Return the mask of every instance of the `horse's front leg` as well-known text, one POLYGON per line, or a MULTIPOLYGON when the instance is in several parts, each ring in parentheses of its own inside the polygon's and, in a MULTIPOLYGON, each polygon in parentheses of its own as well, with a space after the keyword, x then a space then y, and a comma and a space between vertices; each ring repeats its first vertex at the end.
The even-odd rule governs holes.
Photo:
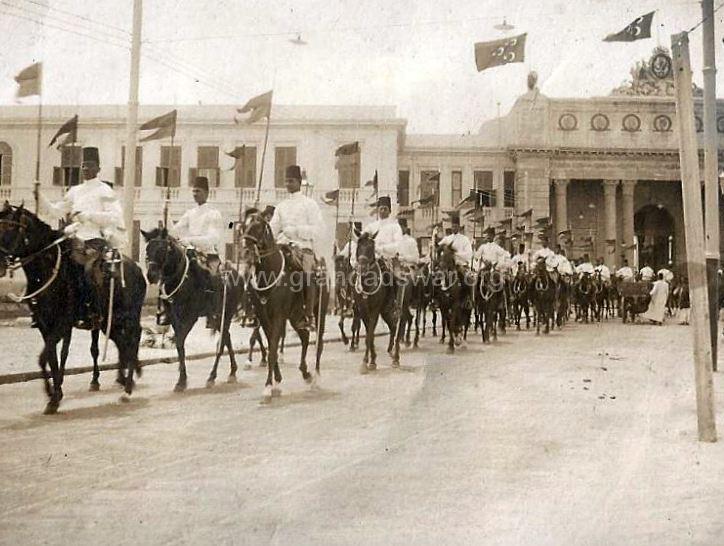
MULTIPOLYGON (((91 330, 91 342, 90 351, 93 362, 93 370, 92 377, 89 388, 90 391, 97 391, 100 389, 98 360, 99 354, 99 342, 100 330, 91 330)), ((61 351, 62 366, 64 367, 63 351, 61 351)), ((68 343, 70 344, 70 337, 69 335, 68 343)))
POLYGON ((44 351, 46 361, 50 367, 52 380, 52 388, 45 388, 49 395, 49 400, 43 413, 48 415, 57 413, 61 399, 63 398, 62 387, 62 378, 58 363, 56 349, 59 339, 47 339, 44 351))
POLYGON ((344 328, 344 316, 343 311, 340 315, 338 325, 341 335, 342 341, 344 345, 348 345, 349 344, 349 340, 345 333, 344 328))
POLYGON ((366 324, 366 354, 365 359, 370 358, 366 366, 367 370, 375 370, 377 366, 376 364, 375 337, 375 332, 379 316, 376 314, 371 316, 366 324))
POLYGON ((185 341, 190 331, 198 317, 185 317, 185 323, 182 323, 175 311, 172 311, 172 322, 175 335, 175 341, 177 353, 179 361, 179 374, 177 382, 174 388, 174 392, 182 392, 186 390, 187 386, 187 373, 185 359, 185 341))

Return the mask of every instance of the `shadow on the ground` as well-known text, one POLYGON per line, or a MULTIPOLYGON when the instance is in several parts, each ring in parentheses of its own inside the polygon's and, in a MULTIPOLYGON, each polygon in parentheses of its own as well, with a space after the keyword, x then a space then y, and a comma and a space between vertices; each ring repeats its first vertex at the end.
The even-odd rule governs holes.
POLYGON ((53 415, 44 415, 41 408, 37 413, 24 416, 21 421, 13 422, 1 428, 0 430, 6 430, 19 431, 30 430, 46 426, 53 426, 59 423, 87 420, 119 418, 144 408, 151 404, 147 398, 132 398, 129 402, 111 401, 101 405, 89 407, 75 408, 64 410, 62 404, 57 414, 53 415))
POLYGON ((316 389, 310 389, 286 393, 279 397, 275 397, 268 400, 264 399, 259 403, 259 408, 264 409, 272 409, 286 407, 299 404, 303 404, 327 401, 340 397, 340 392, 321 388, 316 389))
POLYGON ((184 391, 179 393, 171 391, 155 399, 162 401, 165 400, 178 400, 184 397, 197 396, 213 395, 230 393, 252 388, 251 384, 238 381, 234 383, 228 383, 225 378, 217 379, 216 383, 213 387, 201 386, 188 388, 184 391))

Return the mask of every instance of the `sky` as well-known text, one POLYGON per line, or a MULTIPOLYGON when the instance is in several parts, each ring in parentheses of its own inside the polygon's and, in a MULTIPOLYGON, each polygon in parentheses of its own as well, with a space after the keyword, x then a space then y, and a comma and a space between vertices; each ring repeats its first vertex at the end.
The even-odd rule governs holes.
MULTIPOLYGON (((392 105, 408 123, 408 134, 475 134, 483 121, 506 113, 525 88, 528 71, 537 70, 541 92, 552 97, 604 96, 627 79, 635 60, 648 59, 656 45, 670 47, 672 34, 694 27, 702 17, 698 1, 678 0, 394 0, 144 0, 143 14, 140 104, 243 104, 250 97, 274 88, 274 103, 296 105, 392 105), (526 61, 476 72, 473 44, 507 36, 493 27, 505 19, 516 28, 507 35, 527 32, 526 61), (604 43, 602 37, 622 29, 635 18, 655 9, 651 38, 631 43, 604 43), (299 34, 306 45, 289 42, 299 34)), ((16 99, 13 76, 32 62, 44 61, 43 100, 44 104, 122 104, 128 101, 133 0, 0 0, 0 104, 35 104, 35 97, 16 99)), ((702 26, 690 34, 693 80, 702 86, 702 26)), ((724 8, 716 13, 717 95, 724 96, 724 71, 721 67, 724 8)), ((714 0, 715 9, 724 0, 714 0)))

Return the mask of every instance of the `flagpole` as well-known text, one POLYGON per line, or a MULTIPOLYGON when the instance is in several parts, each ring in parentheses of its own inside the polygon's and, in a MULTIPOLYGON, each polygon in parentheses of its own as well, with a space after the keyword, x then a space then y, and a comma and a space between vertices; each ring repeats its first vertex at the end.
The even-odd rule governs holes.
POLYGON ((163 219, 163 225, 166 230, 168 226, 168 217, 170 198, 170 179, 171 165, 173 164, 174 156, 174 134, 172 134, 170 142, 169 165, 165 173, 164 180, 166 189, 164 202, 163 219))
POLYGON ((270 125, 271 109, 271 102, 269 106, 269 111, 267 117, 267 122, 264 141, 260 171, 260 174, 256 190, 255 202, 255 206, 258 207, 260 200, 260 193, 264 170, 265 159, 267 148, 270 125))
POLYGON ((340 193, 341 189, 339 187, 337 190, 336 202, 335 223, 335 232, 333 248, 333 255, 337 255, 337 241, 336 237, 337 231, 337 227, 339 223, 339 211, 340 193))
POLYGON ((35 174, 34 189, 33 193, 35 202, 35 214, 39 215, 39 198, 40 176, 41 152, 42 113, 42 83, 41 81, 40 91, 38 95, 38 116, 36 142, 36 157, 35 174))
POLYGON ((350 228, 348 231, 348 264, 351 268, 351 242, 353 234, 354 219, 355 199, 357 188, 352 188, 352 197, 350 217, 350 228))
MULTIPOLYGON (((242 175, 240 182, 239 193, 238 231, 236 234, 236 246, 235 250, 236 258, 236 267, 238 272, 240 266, 240 257, 241 235, 241 227, 243 211, 243 196, 245 177, 246 174, 245 169, 245 153, 246 155, 245 145, 242 145, 241 167, 242 175)), ((235 168, 236 166, 236 157, 235 159, 235 168)))
POLYGON ((142 17, 142 0, 133 0, 133 19, 130 76, 127 120, 126 129, 126 145, 125 162, 123 174, 124 181, 123 198, 124 221, 128 239, 128 251, 132 252, 135 241, 135 235, 133 227, 136 174, 137 131, 138 113, 141 45, 142 17))

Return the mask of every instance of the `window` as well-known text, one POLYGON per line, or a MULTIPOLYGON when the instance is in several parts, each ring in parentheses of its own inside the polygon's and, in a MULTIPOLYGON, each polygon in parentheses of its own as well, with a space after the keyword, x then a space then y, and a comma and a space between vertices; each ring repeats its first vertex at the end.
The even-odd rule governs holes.
POLYGON ((285 187, 285 175, 287 167, 291 165, 295 165, 297 162, 296 151, 296 147, 275 147, 275 187, 280 188, 285 187))
POLYGON ((457 206, 462 200, 462 171, 452 171, 451 180, 451 203, 453 207, 457 206))
MULTIPOLYGON (((136 151, 136 156, 135 160, 136 166, 135 183, 135 187, 140 187, 142 184, 142 172, 143 150, 142 146, 137 146, 136 151)), ((114 182, 116 186, 123 186, 124 180, 125 158, 125 146, 122 146, 121 162, 121 166, 115 168, 115 180, 114 182)))
POLYGON ((338 178, 339 188, 360 188, 360 152, 359 147, 355 153, 346 155, 340 155, 337 159, 336 166, 338 173, 338 178))
POLYGON ((181 146, 161 146, 160 166, 156 168, 156 185, 163 187, 180 187, 181 157, 181 146))
POLYGON ((82 147, 74 145, 65 145, 61 147, 61 163, 60 167, 54 167, 53 176, 53 185, 69 187, 70 186, 78 185, 81 181, 80 168, 82 161, 82 147))
POLYGON ((515 179, 516 175, 515 171, 504 171, 504 207, 515 207, 515 179))
POLYGON ((235 187, 252 188, 256 187, 257 180, 256 169, 256 164, 257 150, 255 146, 244 146, 244 154, 242 158, 236 160, 235 165, 235 187))
POLYGON ((12 149, 6 142, 0 142, 0 185, 5 186, 11 185, 12 171, 12 149))
POLYGON ((429 197, 434 195, 434 199, 429 204, 434 204, 435 206, 439 206, 439 189, 440 175, 439 171, 421 171, 420 180, 420 200, 425 200, 422 204, 428 204, 426 201, 429 197))
POLYGON ((219 148, 216 146, 199 146, 197 149, 197 167, 189 169, 189 186, 192 186, 197 176, 203 176, 207 178, 209 182, 209 187, 218 187, 220 174, 219 165, 219 148))
POLYGON ((486 207, 495 207, 495 194, 493 188, 493 171, 474 171, 474 186, 481 198, 481 206, 486 207))
POLYGON ((410 172, 407 170, 399 170, 398 174, 397 201, 399 205, 404 206, 409 206, 409 188, 410 172))

